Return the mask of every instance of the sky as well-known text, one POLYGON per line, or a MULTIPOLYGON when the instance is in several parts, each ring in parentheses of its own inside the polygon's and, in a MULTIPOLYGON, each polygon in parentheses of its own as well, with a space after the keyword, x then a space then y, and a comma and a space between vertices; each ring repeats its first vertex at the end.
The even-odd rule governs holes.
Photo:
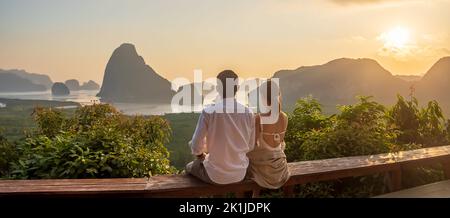
POLYGON ((242 77, 270 77, 275 72, 282 69, 294 69, 301 66, 322 64, 337 58, 373 58, 393 74, 412 75, 422 75, 441 57, 450 55, 450 0, 248 0, 131 0, 127 1, 111 0, 0 0, 0 69, 23 69, 29 72, 48 74, 54 82, 75 78, 83 82, 91 79, 101 83, 107 61, 114 50, 123 43, 133 43, 148 65, 161 75, 170 80, 180 77, 193 78, 193 71, 198 68, 204 72, 204 79, 214 76, 223 69, 232 69, 242 77))

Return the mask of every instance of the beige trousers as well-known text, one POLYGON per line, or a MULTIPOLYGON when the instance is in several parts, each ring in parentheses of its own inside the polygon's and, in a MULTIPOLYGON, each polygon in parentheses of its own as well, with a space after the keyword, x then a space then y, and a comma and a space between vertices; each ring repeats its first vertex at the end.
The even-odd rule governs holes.
POLYGON ((207 183, 212 184, 216 184, 216 183, 212 181, 209 177, 205 168, 203 164, 204 159, 197 159, 187 164, 185 168, 187 174, 190 174, 207 183))

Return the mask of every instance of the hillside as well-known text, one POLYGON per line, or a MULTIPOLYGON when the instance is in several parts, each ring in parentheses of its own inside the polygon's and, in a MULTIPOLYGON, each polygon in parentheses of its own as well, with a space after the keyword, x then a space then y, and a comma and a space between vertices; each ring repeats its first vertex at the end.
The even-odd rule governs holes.
POLYGON ((367 95, 374 96, 376 100, 389 105, 395 101, 397 93, 404 95, 408 94, 409 90, 409 83, 394 76, 377 62, 371 59, 355 59, 343 58, 334 60, 322 65, 310 66, 304 66, 294 70, 282 70, 275 73, 273 77, 280 79, 280 84, 283 95, 283 101, 284 105, 290 108, 295 104, 295 101, 299 98, 311 95, 316 98, 325 105, 348 104, 354 102, 357 95, 367 95))
POLYGON ((447 112, 450 111, 450 95, 449 97, 450 89, 450 56, 448 57, 444 57, 437 61, 426 73, 422 80, 417 83, 415 87, 415 92, 419 99, 428 101, 431 100, 437 100, 447 112))

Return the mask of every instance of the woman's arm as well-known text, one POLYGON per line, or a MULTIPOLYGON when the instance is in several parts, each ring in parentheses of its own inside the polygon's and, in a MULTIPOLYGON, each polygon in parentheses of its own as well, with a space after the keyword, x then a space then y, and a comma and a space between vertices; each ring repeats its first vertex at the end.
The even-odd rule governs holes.
POLYGON ((260 133, 261 129, 260 128, 261 124, 259 123, 261 123, 260 119, 260 115, 258 114, 256 114, 255 117, 255 144, 258 144, 259 143, 258 140, 260 133))

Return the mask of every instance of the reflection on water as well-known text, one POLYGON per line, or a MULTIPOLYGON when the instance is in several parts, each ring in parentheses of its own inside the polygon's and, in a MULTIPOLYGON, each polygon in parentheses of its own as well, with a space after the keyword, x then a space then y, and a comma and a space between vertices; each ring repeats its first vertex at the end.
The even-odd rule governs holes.
POLYGON ((113 106, 124 113, 130 115, 137 115, 135 114, 144 115, 162 115, 167 113, 171 113, 171 106, 170 104, 164 105, 160 104, 156 104, 134 103, 112 103, 113 106))
POLYGON ((98 90, 82 90, 80 91, 71 91, 70 95, 64 96, 52 96, 51 91, 35 92, 0 92, 0 98, 18 99, 29 100, 44 100, 67 101, 71 101, 79 103, 83 105, 92 104, 100 99, 96 95, 98 92, 98 90))
MULTIPOLYGON (((8 92, 0 93, 0 98, 18 99, 29 100, 45 100, 66 101, 70 101, 79 103, 82 105, 90 105, 96 103, 100 103, 99 97, 95 97, 99 90, 81 90, 79 91, 71 91, 70 95, 64 96, 52 96, 51 91, 37 92, 8 92)), ((138 103, 110 103, 119 110, 126 114, 131 115, 139 114, 144 115, 162 115, 168 113, 176 113, 185 111, 186 112, 192 109, 195 111, 201 111, 202 108, 186 106, 181 107, 181 111, 172 111, 172 108, 170 104, 160 104, 138 103)), ((215 101, 217 96, 210 95, 209 98, 204 98, 204 105, 211 104, 215 101)), ((243 97, 238 93, 237 97, 239 102, 245 102, 243 97)))
MULTIPOLYGON (((66 101, 70 101, 79 103, 82 105, 91 105, 95 103, 99 103, 99 97, 95 97, 99 90, 81 90, 79 91, 71 91, 70 95, 64 96, 52 96, 51 91, 37 92, 16 92, 0 93, 0 98, 20 99, 27 100, 45 100, 66 101)), ((136 114, 147 115, 160 115, 171 112, 171 108, 170 105, 157 105, 151 104, 129 103, 112 103, 116 108, 126 114, 132 115, 136 114)), ((69 107, 63 107, 67 109, 69 107)))

